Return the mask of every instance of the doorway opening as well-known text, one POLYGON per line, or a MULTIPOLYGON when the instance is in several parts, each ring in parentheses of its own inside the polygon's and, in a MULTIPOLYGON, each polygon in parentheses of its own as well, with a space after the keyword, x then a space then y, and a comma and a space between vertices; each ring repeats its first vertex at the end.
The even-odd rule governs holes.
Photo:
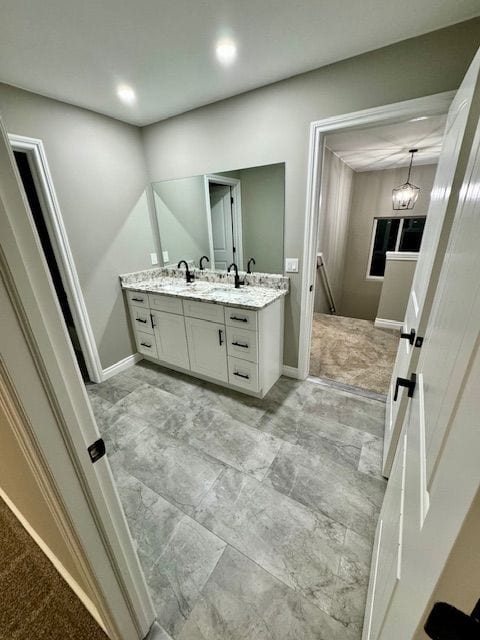
POLYGON ((210 247, 210 256, 212 263, 212 268, 226 270, 231 263, 235 263, 239 270, 243 270, 243 249, 242 226, 241 197, 241 184, 239 179, 221 175, 206 175, 205 184, 210 247))
POLYGON ((14 150, 14 157, 31 211, 37 233, 55 290, 79 368, 84 382, 90 382, 90 376, 82 349, 65 288, 55 254, 41 202, 42 196, 38 189, 27 152, 14 150))
POLYGON ((373 112, 371 120, 359 118, 356 123, 352 113, 349 123, 330 127, 316 139, 316 158, 310 158, 317 168, 316 195, 311 194, 313 224, 310 228, 310 263, 307 268, 314 293, 302 319, 308 326, 301 336, 300 369, 304 374, 385 397, 388 391, 420 248, 437 164, 441 148, 450 98, 433 96, 431 105, 424 104, 385 118, 395 105, 386 108, 382 118, 373 112), (413 167, 411 182, 420 187, 420 196, 412 209, 393 210, 392 190, 406 181, 410 159, 409 148, 418 148, 413 167))

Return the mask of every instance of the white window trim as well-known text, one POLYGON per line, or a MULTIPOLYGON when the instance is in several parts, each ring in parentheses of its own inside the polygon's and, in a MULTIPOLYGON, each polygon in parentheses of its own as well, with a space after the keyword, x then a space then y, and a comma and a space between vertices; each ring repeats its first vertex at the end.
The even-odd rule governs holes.
MULTIPOLYGON (((414 252, 403 252, 399 251, 400 242, 404 224, 404 220, 407 218, 426 218, 426 215, 421 214, 417 216, 404 216, 400 218, 400 223, 397 232, 397 236, 395 246, 395 251, 386 251, 386 260, 388 260, 389 256, 396 256, 389 259, 401 260, 398 256, 404 254, 409 257, 402 258, 405 260, 417 259, 418 253, 414 252)), ((375 218, 372 230, 371 240, 368 260, 367 263, 366 280, 373 281, 383 281, 385 276, 374 276, 370 275, 372 256, 373 258, 373 250, 378 220, 385 219, 395 219, 395 216, 380 216, 375 218)))

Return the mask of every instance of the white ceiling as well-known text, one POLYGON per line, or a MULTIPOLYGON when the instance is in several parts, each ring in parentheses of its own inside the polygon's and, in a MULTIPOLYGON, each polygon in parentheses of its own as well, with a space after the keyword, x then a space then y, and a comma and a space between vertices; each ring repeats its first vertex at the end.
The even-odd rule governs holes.
POLYGON ((356 171, 364 171, 390 169, 409 165, 410 160, 409 149, 414 148, 419 149, 414 158, 414 165, 427 164, 433 164, 437 162, 440 153, 446 121, 446 115, 436 115, 420 120, 414 120, 381 126, 336 133, 326 136, 326 145, 347 164, 356 171))
POLYGON ((0 26, 0 80, 51 97, 88 108, 132 123, 142 125, 309 70, 473 17, 480 13, 479 0, 316 0, 2 0, 0 26), (238 45, 238 58, 230 68, 221 68, 214 56, 215 41, 224 36, 234 37, 238 45), (136 105, 130 108, 120 102, 115 91, 119 82, 131 85, 139 96, 136 105))

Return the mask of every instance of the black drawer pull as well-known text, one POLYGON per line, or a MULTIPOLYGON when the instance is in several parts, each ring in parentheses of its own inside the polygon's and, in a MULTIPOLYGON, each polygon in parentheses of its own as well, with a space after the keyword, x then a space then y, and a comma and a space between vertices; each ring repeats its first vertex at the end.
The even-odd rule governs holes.
POLYGON ((248 318, 244 317, 230 316, 230 319, 233 320, 243 322, 245 323, 248 322, 248 318))
POLYGON ((223 330, 221 329, 218 330, 219 345, 222 346, 224 342, 223 337, 223 330))
POLYGON ((233 344, 231 345, 235 346, 248 349, 249 347, 249 345, 245 343, 241 343, 236 341, 231 343, 233 344))
POLYGON ((146 324, 147 322, 147 320, 146 319, 136 318, 136 321, 142 323, 146 324))
POLYGON ((144 299, 142 298, 132 298, 132 301, 139 302, 144 302, 144 299))
POLYGON ((148 347, 146 348, 150 348, 153 346, 150 344, 146 344, 148 343, 141 342, 141 344, 140 342, 141 346, 148 347))
POLYGON ((246 379, 250 379, 250 376, 246 374, 243 374, 238 372, 234 372, 233 375, 246 379))

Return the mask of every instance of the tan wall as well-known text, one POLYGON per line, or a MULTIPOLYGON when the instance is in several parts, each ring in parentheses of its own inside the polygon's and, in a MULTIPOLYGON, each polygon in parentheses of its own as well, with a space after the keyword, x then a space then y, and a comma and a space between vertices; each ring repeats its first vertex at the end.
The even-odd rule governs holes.
POLYGON ((424 619, 415 634, 413 640, 429 640, 423 629, 425 620, 435 602, 447 602, 468 614, 470 614, 480 597, 479 579, 480 573, 480 492, 478 492, 446 564, 429 605, 424 619))
POLYGON ((401 260, 389 259, 387 254, 386 269, 376 316, 376 318, 403 322, 417 262, 416 260, 401 260))
MULTIPOLYGON (((391 217, 395 215, 392 209, 392 188, 406 181, 406 167, 393 170, 358 172, 354 176, 346 261, 344 274, 342 303, 339 310, 341 315, 372 320, 376 318, 382 287, 382 281, 367 279, 366 275, 374 221, 374 217, 391 217)), ((436 169, 436 165, 421 165, 413 168, 411 181, 421 188, 418 200, 413 211, 407 213, 414 215, 427 215, 428 207, 436 169)))
POLYGON ((129 329, 126 310, 118 278, 118 274, 150 267, 150 252, 156 251, 145 191, 147 179, 140 129, 93 112, 53 100, 0 83, 0 113, 8 132, 41 139, 44 143, 47 157, 65 224, 103 368, 108 367, 136 351, 129 329))
POLYGON ((300 257, 300 273, 291 275, 291 291, 286 301, 285 320, 285 346, 284 361, 286 365, 297 366, 301 294, 301 279, 308 160, 309 128, 311 122, 325 117, 451 90, 458 87, 478 47, 480 32, 480 19, 475 19, 350 59, 226 100, 206 106, 143 128, 147 164, 151 180, 155 181, 286 161, 285 204, 285 257, 300 257))
MULTIPOLYGON (((322 176, 324 197, 321 204, 319 222, 318 251, 322 253, 329 282, 337 309, 341 308, 343 293, 343 279, 345 266, 354 171, 329 149, 325 148, 322 176)), ((325 288, 319 270, 317 269, 314 310, 323 313, 328 313, 329 307, 325 292, 325 288)))

